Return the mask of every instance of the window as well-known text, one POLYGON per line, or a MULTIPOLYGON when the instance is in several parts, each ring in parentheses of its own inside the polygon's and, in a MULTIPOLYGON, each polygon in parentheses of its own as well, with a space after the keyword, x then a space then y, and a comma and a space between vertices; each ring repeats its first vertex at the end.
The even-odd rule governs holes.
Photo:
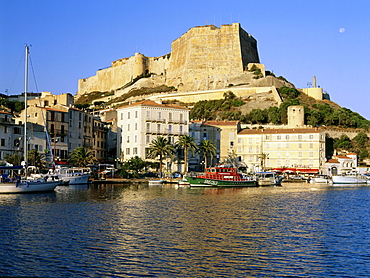
POLYGON ((178 127, 180 128, 180 134, 182 134, 183 130, 183 126, 178 127))
POLYGON ((302 157, 302 152, 298 152, 298 156, 301 157, 302 157))
POLYGON ((160 129, 160 124, 157 124, 157 133, 160 133, 161 127, 160 129))
POLYGON ((289 140, 289 135, 287 135, 285 136, 286 140, 289 140))
POLYGON ((5 146, 5 139, 3 138, 1 138, 1 146, 5 146))
POLYGON ((298 146, 298 148, 302 148, 302 143, 299 143, 298 146))
POLYGON ((127 127, 127 131, 130 131, 130 124, 128 124, 127 127))
POLYGON ((300 139, 302 139, 302 135, 298 135, 298 139, 302 140, 300 139))
POLYGON ((252 142, 252 138, 249 138, 249 143, 252 144, 253 140, 252 142))
POLYGON ((249 147, 249 153, 252 153, 252 147, 249 147))
POLYGON ((310 152, 310 157, 313 157, 313 152, 310 152))
POLYGON ((234 133, 232 131, 230 134, 230 140, 234 140, 234 133))
POLYGON ((134 148, 133 149, 133 154, 136 155, 137 155, 138 151, 138 148, 136 147, 134 148))
POLYGON ((150 119, 151 115, 151 111, 146 111, 147 120, 148 119, 150 119))
POLYGON ((313 148, 313 143, 310 143, 310 148, 313 148))
POLYGON ((134 142, 137 142, 138 140, 138 136, 136 134, 134 137, 134 142))
POLYGON ((172 121, 172 113, 169 113, 169 121, 172 121))
POLYGON ((146 143, 149 143, 150 141, 150 136, 148 134, 146 137, 146 143))
POLYGON ((270 140, 270 135, 266 135, 265 139, 268 140, 270 140))
POLYGON ((313 135, 309 135, 309 139, 313 139, 313 135))
POLYGON ((168 125, 168 132, 170 132, 171 134, 172 130, 172 125, 168 125))
POLYGON ((160 120, 161 120, 162 116, 161 118, 162 115, 161 112, 157 112, 157 119, 160 120))
POLYGON ((127 112, 127 119, 130 119, 130 112, 127 112))
POLYGON ((130 155, 130 148, 126 148, 126 154, 129 155, 130 155))
POLYGON ((207 133, 203 133, 203 140, 207 140, 208 138, 208 134, 207 133))
POLYGON ((277 145, 278 150, 279 149, 281 148, 280 143, 277 144, 277 145))
POLYGON ((121 120, 123 120, 123 113, 121 113, 120 116, 121 116, 121 120))
POLYGON ((138 124, 136 122, 135 124, 135 130, 139 129, 138 128, 138 124))
POLYGON ((138 111, 135 111, 135 118, 138 118, 138 111))
POLYGON ((242 138, 238 138, 238 144, 241 144, 242 142, 242 138))
POLYGON ((131 142, 130 141, 130 136, 127 136, 127 143, 131 142))
POLYGON ((289 143, 286 143, 286 148, 289 148, 289 143))
POLYGON ((4 133, 8 133, 8 126, 4 126, 4 133))
POLYGON ((180 122, 183 122, 183 114, 180 114, 180 122))
POLYGON ((277 135, 277 140, 281 140, 281 135, 277 135))

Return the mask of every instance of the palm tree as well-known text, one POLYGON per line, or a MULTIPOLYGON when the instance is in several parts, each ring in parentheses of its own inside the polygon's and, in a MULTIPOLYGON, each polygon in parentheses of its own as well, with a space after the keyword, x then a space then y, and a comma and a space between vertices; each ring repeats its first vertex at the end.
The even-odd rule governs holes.
POLYGON ((198 149, 201 154, 203 154, 205 165, 204 167, 207 168, 208 165, 207 160, 209 154, 211 158, 212 159, 216 154, 216 152, 217 150, 215 145, 214 142, 213 142, 209 140, 204 140, 200 142, 198 146, 198 149))
POLYGON ((158 157, 159 155, 160 171, 160 175, 162 176, 163 161, 163 157, 168 156, 170 156, 174 151, 174 147, 171 143, 170 140, 164 137, 160 136, 153 140, 152 141, 149 146, 148 153, 148 157, 154 159, 158 157))
POLYGON ((98 161, 97 160, 94 156, 94 155, 91 151, 87 150, 83 147, 78 147, 70 154, 70 158, 68 159, 68 163, 79 166, 79 167, 83 167, 89 164, 93 164, 98 161))
POLYGON ((187 159, 189 150, 193 155, 196 150, 197 150, 197 146, 193 137, 188 135, 180 135, 178 140, 176 143, 176 148, 185 150, 184 151, 184 172, 185 174, 188 170, 188 163, 187 159))
POLYGON ((45 153, 41 153, 41 154, 35 149, 33 149, 28 152, 28 159, 29 165, 30 165, 34 166, 38 168, 43 168, 46 164, 46 160, 45 162, 46 155, 45 153))

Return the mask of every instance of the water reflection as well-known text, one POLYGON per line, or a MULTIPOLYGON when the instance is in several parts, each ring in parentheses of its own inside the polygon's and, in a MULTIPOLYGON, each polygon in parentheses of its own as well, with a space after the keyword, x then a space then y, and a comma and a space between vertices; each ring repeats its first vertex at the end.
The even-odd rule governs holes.
POLYGON ((3 239, 0 244, 4 259, 0 267, 0 273, 9 276, 40 276, 79 277, 125 277, 129 276, 190 277, 253 277, 269 276, 320 277, 349 275, 353 277, 368 276, 369 247, 368 232, 370 188, 364 187, 340 189, 306 184, 291 184, 281 187, 245 188, 207 188, 203 189, 179 188, 172 186, 149 186, 145 184, 118 185, 114 184, 96 184, 85 187, 58 187, 56 193, 0 196, 0 221, 3 239))

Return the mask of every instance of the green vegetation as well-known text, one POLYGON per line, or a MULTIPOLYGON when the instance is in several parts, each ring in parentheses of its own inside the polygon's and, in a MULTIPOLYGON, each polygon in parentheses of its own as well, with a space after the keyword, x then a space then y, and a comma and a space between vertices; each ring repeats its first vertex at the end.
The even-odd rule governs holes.
POLYGON ((154 159, 158 158, 159 156, 159 162, 160 166, 159 167, 160 175, 162 175, 163 163, 163 158, 170 156, 174 153, 175 148, 174 147, 169 140, 170 139, 160 136, 159 136, 151 142, 148 149, 148 157, 154 159))
POLYGON ((186 173, 188 168, 188 164, 187 159, 189 151, 193 154, 197 150, 197 146, 193 137, 189 135, 180 135, 178 140, 176 143, 176 148, 179 150, 183 150, 184 160, 184 165, 185 173, 186 173))
POLYGON ((369 157, 370 147, 370 140, 366 133, 362 131, 361 131, 351 140, 347 135, 343 135, 339 138, 335 138, 334 141, 334 149, 335 149, 339 152, 352 152, 356 153, 359 159, 359 161, 363 161, 365 159, 369 157))
POLYGON ((287 107, 294 105, 300 105, 304 106, 305 112, 305 120, 306 124, 314 126, 336 126, 346 128, 359 128, 367 130, 369 129, 370 122, 360 115, 347 108, 336 108, 335 106, 323 101, 314 101, 307 97, 302 96, 300 92, 294 88, 283 87, 278 90, 284 100, 280 107, 270 107, 266 109, 253 109, 248 113, 242 114, 237 108, 245 103, 242 100, 238 99, 230 92, 225 93, 224 99, 220 100, 201 101, 195 104, 190 113, 190 118, 194 120, 237 120, 243 123, 252 124, 287 124, 287 107))
POLYGON ((83 167, 89 164, 94 164, 98 161, 97 160, 92 152, 88 150, 83 147, 78 147, 71 153, 69 158, 67 162, 75 166, 82 167, 83 167))
POLYGON ((208 158, 209 156, 212 161, 212 159, 216 154, 217 150, 215 145, 212 141, 208 140, 204 140, 200 142, 198 146, 199 153, 201 153, 204 159, 204 167, 207 168, 208 166, 208 158))
POLYGON ((123 163, 120 173, 123 177, 130 178, 137 178, 141 175, 138 174, 143 171, 148 165, 149 164, 140 158, 141 157, 136 156, 129 159, 129 160, 123 163))

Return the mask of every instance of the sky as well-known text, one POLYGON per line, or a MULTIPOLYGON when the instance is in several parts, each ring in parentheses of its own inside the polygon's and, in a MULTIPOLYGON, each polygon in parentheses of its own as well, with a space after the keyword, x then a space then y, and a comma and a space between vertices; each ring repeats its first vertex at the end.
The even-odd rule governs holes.
POLYGON ((370 77, 370 60, 369 56, 370 44, 370 1, 366 0, 278 0, 267 0, 261 1, 251 0, 159 0, 153 1, 99 0, 0 0, 0 92, 10 95, 23 93, 24 88, 24 49, 26 44, 31 45, 30 50, 31 64, 29 90, 35 92, 48 91, 54 94, 69 93, 75 95, 78 89, 78 80, 95 75, 96 71, 110 66, 112 61, 131 56, 138 52, 150 57, 158 57, 171 52, 171 43, 193 27, 211 24, 218 26, 239 22, 243 28, 257 40, 260 62, 277 76, 282 76, 299 88, 306 88, 316 75, 317 84, 330 94, 331 100, 370 119, 370 102, 368 81, 370 77))

